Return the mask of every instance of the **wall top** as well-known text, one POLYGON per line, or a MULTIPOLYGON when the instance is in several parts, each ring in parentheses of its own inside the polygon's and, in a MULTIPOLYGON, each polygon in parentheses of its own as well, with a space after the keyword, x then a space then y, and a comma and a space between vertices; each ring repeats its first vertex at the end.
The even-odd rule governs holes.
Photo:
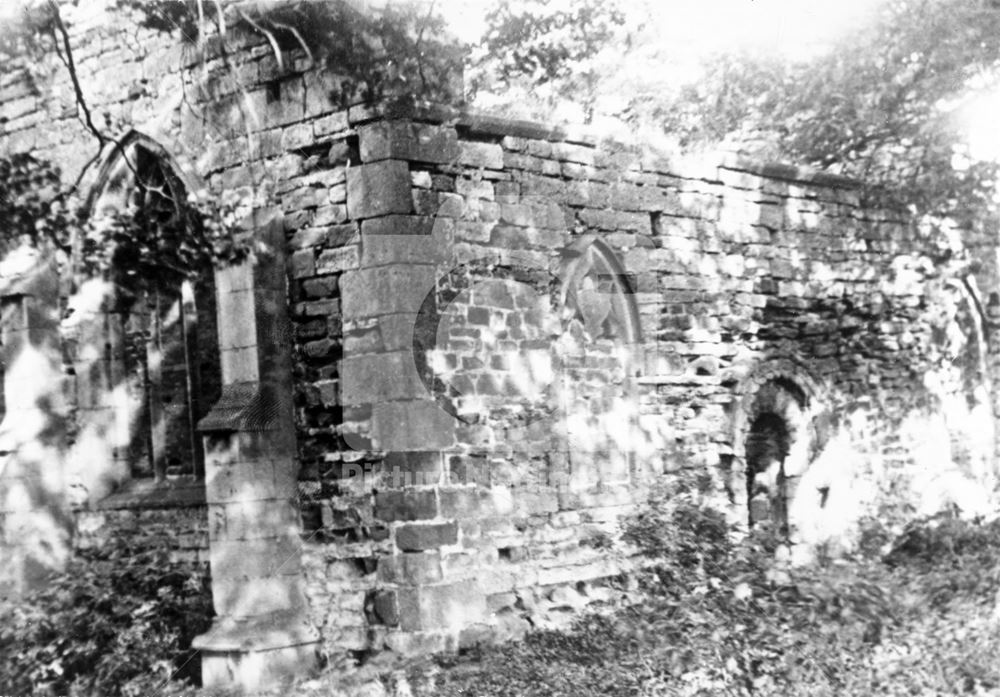
MULTIPOLYGON (((602 134, 595 129, 582 125, 572 124, 553 126, 538 122, 500 116, 465 106, 429 102, 388 101, 355 105, 348 110, 348 121, 352 127, 385 119, 406 119, 431 123, 452 125, 472 135, 496 138, 509 137, 553 141, 595 147, 603 145, 616 149, 651 149, 649 145, 639 140, 622 141, 602 134)), ((858 189, 863 185, 859 179, 826 172, 811 167, 775 162, 764 162, 736 153, 719 152, 714 163, 717 168, 755 175, 768 179, 827 188, 858 189)), ((658 152, 665 159, 681 161, 687 158, 676 153, 658 152)))

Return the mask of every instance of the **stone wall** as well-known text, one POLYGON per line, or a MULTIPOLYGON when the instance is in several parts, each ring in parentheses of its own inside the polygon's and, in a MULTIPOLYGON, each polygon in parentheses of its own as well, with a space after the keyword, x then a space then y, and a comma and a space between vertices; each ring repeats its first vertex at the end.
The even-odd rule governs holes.
MULTIPOLYGON (((190 193, 242 216, 268 208, 283 215, 290 328, 285 338, 264 293, 244 315, 234 297, 221 304, 225 371, 250 384, 276 363, 258 349, 287 345, 292 359, 292 398, 297 462, 253 452, 272 483, 246 481, 248 468, 222 463, 210 483, 209 527, 231 561, 245 549, 236 528, 283 540, 299 528, 283 518, 280 532, 247 517, 260 498, 279 508, 287 496, 278 483, 297 473, 303 544, 291 566, 276 562, 284 578, 302 571, 308 618, 326 655, 431 651, 516 635, 531 626, 558 624, 578 608, 607 596, 606 581, 637 563, 616 538, 624 519, 663 486, 679 482, 744 524, 784 511, 795 551, 805 557, 819 544, 847 546, 867 515, 894 521, 953 502, 972 512, 992 509, 995 484, 994 367, 998 350, 988 317, 995 288, 995 241, 914 223, 896 214, 866 209, 858 183, 829 175, 720 157, 694 161, 577 133, 447 108, 357 105, 344 110, 329 97, 335 77, 295 54, 278 63, 268 44, 233 45, 225 56, 186 54, 166 36, 120 43, 108 27, 94 26, 75 36, 92 111, 106 114, 111 132, 154 143, 190 193), (762 423, 778 424, 780 447, 760 449, 762 423), (252 501, 238 500, 241 491, 265 491, 252 501)), ((25 152, 62 164, 68 182, 78 175, 93 151, 62 73, 53 69, 50 83, 7 74, 0 85, 4 153, 25 152)), ((73 501, 87 511, 125 479, 122 468, 76 456, 68 443, 51 496, 31 500, 64 511, 64 487, 96 482, 73 501)), ((227 571, 226 589, 254 585, 267 563, 254 572, 227 571)), ((69 285, 42 299, 54 308, 85 287, 69 285)), ((49 324, 48 361, 60 366, 58 332, 49 324)), ((83 170, 84 186, 104 185, 93 166, 83 170)), ((80 432, 80 411, 71 409, 66 434, 80 432)), ((35 408, 7 398, 9 416, 35 408)))
POLYGON ((172 508, 153 507, 108 509, 96 511, 81 511, 77 517, 77 534, 74 545, 79 549, 100 548, 112 537, 135 539, 140 546, 165 547, 170 550, 171 560, 182 563, 209 565, 209 551, 207 509, 203 506, 172 508))
POLYGON ((737 162, 697 168, 642 151, 537 127, 443 111, 402 118, 358 111, 347 120, 352 134, 331 152, 356 159, 307 172, 301 184, 329 191, 330 200, 288 193, 285 214, 323 220, 327 203, 346 205, 335 224, 290 230, 297 366, 297 407, 303 515, 312 537, 307 547, 308 584, 330 649, 400 648, 440 648, 549 621, 554 610, 587 604, 594 582, 628 567, 628 559, 595 545, 670 475, 695 480, 744 521, 748 499, 745 444, 751 423, 758 414, 774 413, 796 428, 783 475, 798 552, 806 556, 815 544, 849 545, 863 517, 937 509, 946 499, 982 511, 995 482, 987 352, 969 270, 932 261, 934 239, 899 218, 862 208, 857 184, 835 177, 737 162))

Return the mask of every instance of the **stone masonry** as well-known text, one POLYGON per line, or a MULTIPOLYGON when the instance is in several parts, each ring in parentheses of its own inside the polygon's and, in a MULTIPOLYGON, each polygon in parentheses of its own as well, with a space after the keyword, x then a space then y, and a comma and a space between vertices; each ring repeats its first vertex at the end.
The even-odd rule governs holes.
MULTIPOLYGON (((360 104, 344 108, 329 97, 336 76, 292 53, 279 65, 269 44, 246 42, 225 54, 192 55, 158 34, 138 44, 116 42, 111 27, 77 25, 78 61, 92 107, 129 151, 157 160, 194 199, 213 201, 240 220, 258 251, 244 264, 216 269, 213 285, 218 328, 201 321, 198 348, 219 353, 216 360, 177 362, 191 382, 222 386, 212 404, 193 405, 204 462, 176 476, 128 465, 125 447, 150 428, 138 415, 174 408, 121 371, 121 343, 107 286, 74 275, 38 250, 15 250, 1 265, 6 413, 0 427, 0 494, 7 593, 36 582, 77 544, 89 544, 120 525, 169 524, 174 501, 182 554, 210 560, 217 622, 199 639, 206 683, 257 686, 312 668, 320 656, 359 659, 376 652, 421 653, 516 637, 531 627, 557 625, 610 592, 605 582, 634 568, 633 552, 618 540, 623 520, 660 491, 685 489, 722 507, 738 525, 780 518, 795 556, 805 558, 819 545, 849 548, 864 517, 933 511, 952 502, 974 513, 996 505, 997 240, 913 223, 898 214, 865 208, 860 184, 840 177, 726 156, 690 160, 577 132, 434 105, 360 104)), ((55 69, 46 81, 12 73, 0 77, 0 147, 5 154, 33 152, 108 202, 130 176, 111 146, 95 165, 65 76, 55 69)), ((179 294, 182 309, 205 299, 179 294)))

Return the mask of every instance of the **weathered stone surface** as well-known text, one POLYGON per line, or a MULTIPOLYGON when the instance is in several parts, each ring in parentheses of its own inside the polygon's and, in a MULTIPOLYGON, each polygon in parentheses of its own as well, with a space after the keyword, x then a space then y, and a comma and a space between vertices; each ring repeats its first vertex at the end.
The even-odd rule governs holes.
POLYGON ((340 272, 358 267, 360 260, 359 249, 357 245, 351 245, 322 251, 316 259, 315 266, 315 272, 319 274, 333 273, 340 272))
POLYGON ((412 399, 426 395, 426 389, 418 376, 410 353, 402 351, 387 353, 376 353, 345 356, 341 376, 343 391, 341 397, 344 404, 382 404, 389 400, 412 399))
POLYGON ((436 451, 423 452, 415 451, 391 452, 386 455, 384 462, 384 477, 390 487, 398 487, 425 484, 431 485, 439 483, 443 469, 443 454, 436 451))
POLYGON ((366 236, 379 235, 410 235, 427 236, 431 234, 435 223, 434 217, 392 215, 383 217, 364 221, 362 225, 362 234, 366 236))
POLYGON ((377 591, 374 597, 373 604, 373 610, 378 621, 388 626, 397 626, 399 622, 399 617, 397 596, 395 591, 377 591))
POLYGON ((464 626, 484 622, 487 616, 485 596, 474 579, 446 585, 433 586, 411 589, 403 588, 398 591, 399 616, 400 626, 403 630, 414 631, 440 628, 457 630, 464 626))
POLYGON ((383 315, 418 311, 426 296, 434 287, 435 267, 424 265, 400 264, 385 267, 346 272, 341 279, 342 307, 345 319, 371 318, 383 315))
POLYGON ((397 160, 387 160, 353 167, 347 169, 347 211, 350 219, 360 219, 395 213, 410 213, 413 208, 409 167, 405 161, 397 160))
POLYGON ((437 499, 436 491, 432 489, 402 489, 378 492, 375 498, 375 517, 386 522, 422 520, 434 518, 437 514, 437 499))
POLYGON ((458 529, 456 523, 426 524, 412 524, 402 526, 396 529, 395 534, 396 544, 399 549, 406 552, 426 551, 447 545, 456 544, 458 540, 458 529))
MULTIPOLYGON (((387 230, 400 230, 399 234, 395 232, 381 233, 381 226, 366 230, 363 225, 364 242, 362 263, 367 267, 380 266, 388 264, 432 264, 445 262, 451 254, 451 243, 454 238, 454 224, 447 219, 418 218, 419 223, 402 226, 387 226, 387 230)), ((379 218, 368 222, 374 223, 388 218, 379 218)))
POLYGON ((291 273, 294 278, 303 278, 315 274, 315 252, 310 249, 304 249, 295 252, 290 256, 291 273))
POLYGON ((452 446, 455 441, 455 422, 454 417, 444 412, 435 402, 423 400, 412 401, 383 401, 373 405, 372 436, 381 448, 388 450, 429 450, 440 449, 452 446))
POLYGON ((359 127, 360 150, 362 161, 367 163, 391 158, 424 162, 445 163, 454 161, 460 155, 455 128, 424 124, 417 124, 407 121, 381 121, 359 127))
POLYGON ((462 141, 460 145, 458 160, 460 164, 476 167, 481 167, 493 169, 503 169, 503 152, 501 146, 491 143, 469 142, 462 141))
POLYGON ((440 555, 436 552, 426 552, 424 553, 405 553, 381 558, 378 563, 378 577, 381 582, 409 586, 419 586, 438 582, 442 580, 443 575, 440 555))

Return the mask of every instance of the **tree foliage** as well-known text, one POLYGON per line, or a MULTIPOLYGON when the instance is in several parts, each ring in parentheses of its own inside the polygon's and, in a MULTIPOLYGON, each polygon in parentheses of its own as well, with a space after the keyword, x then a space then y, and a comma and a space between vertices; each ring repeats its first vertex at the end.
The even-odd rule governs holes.
POLYGON ((487 30, 473 56, 470 74, 470 88, 473 93, 488 92, 518 95, 527 90, 535 95, 546 94, 541 111, 550 110, 562 99, 580 103, 587 121, 592 117, 605 69, 617 44, 627 37, 624 30, 625 14, 617 3, 580 0, 513 2, 509 0, 499 0, 487 14, 487 30))
MULTIPOLYGON (((967 225, 995 207, 996 164, 970 160, 960 128, 947 110, 977 88, 996 85, 1000 54, 1000 5, 982 0, 882 0, 873 21, 813 57, 793 60, 737 48, 706 57, 700 73, 686 81, 666 83, 662 69, 680 60, 657 36, 657 18, 631 6, 632 14, 619 23, 627 36, 603 31, 587 34, 586 51, 569 51, 557 46, 565 15, 555 12, 550 21, 525 21, 501 2, 490 16, 484 45, 506 48, 506 54, 490 53, 481 70, 503 78, 519 66, 540 66, 532 73, 523 68, 519 74, 532 80, 535 91, 586 101, 632 128, 644 126, 658 129, 689 149, 722 144, 764 157, 808 165, 864 179, 882 203, 901 204, 920 214, 951 215, 967 225), (589 93, 581 93, 577 74, 593 75, 589 93), (610 40, 617 51, 601 53, 610 40)), ((578 0, 574 21, 604 7, 593 0, 578 0)))
MULTIPOLYGON (((222 207, 207 205, 188 196, 176 181, 171 185, 160 169, 136 171, 139 205, 96 219, 89 217, 86 210, 61 179, 59 170, 49 163, 25 154, 0 157, 0 218, 4 227, 0 243, 0 251, 7 251, 21 244, 61 252, 64 260, 75 254, 76 270, 91 275, 110 275, 122 289, 135 293, 145 290, 168 289, 172 291, 186 278, 198 278, 210 270, 213 264, 238 262, 250 252, 249 242, 235 235, 232 221, 227 221, 222 207)), ((144 164, 133 161, 132 167, 144 164)))
POLYGON ((173 35, 186 44, 197 45, 208 39, 221 43, 228 39, 265 38, 281 66, 285 67, 286 58, 298 50, 314 62, 322 62, 328 71, 341 79, 332 96, 343 105, 386 98, 405 99, 434 99, 451 102, 461 98, 460 75, 465 48, 449 38, 445 22, 432 5, 426 8, 414 2, 391 3, 377 12, 362 10, 346 0, 288 2, 233 0, 116 0, 116 7, 133 15, 140 26, 173 35))

